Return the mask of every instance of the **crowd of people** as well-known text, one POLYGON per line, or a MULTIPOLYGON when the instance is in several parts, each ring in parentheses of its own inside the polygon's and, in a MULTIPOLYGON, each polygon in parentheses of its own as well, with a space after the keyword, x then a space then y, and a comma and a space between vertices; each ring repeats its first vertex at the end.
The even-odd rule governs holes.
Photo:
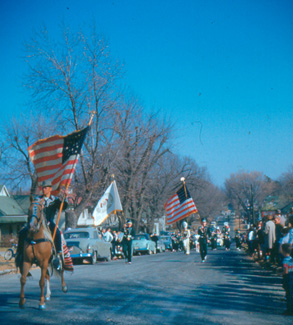
MULTIPOLYGON (((240 229, 235 229, 235 236, 234 238, 237 250, 242 250, 246 242, 248 254, 257 260, 273 267, 282 272, 283 278, 283 287, 286 293, 287 307, 286 314, 293 315, 293 253, 292 249, 293 239, 293 216, 292 214, 286 218, 282 217, 280 211, 275 215, 270 214, 255 224, 250 225, 245 234, 241 233, 240 229)), ((190 230, 186 221, 183 222, 181 231, 177 230, 170 234, 172 243, 170 246, 171 251, 182 251, 189 256, 191 248, 200 253, 202 263, 206 262, 209 245, 213 251, 220 246, 224 246, 226 250, 230 250, 231 242, 230 228, 228 222, 225 222, 222 229, 212 221, 208 227, 206 218, 202 218, 200 226, 196 229, 190 230)), ((100 237, 112 244, 112 259, 116 259, 120 256, 125 258, 126 263, 131 264, 133 251, 132 244, 135 234, 131 220, 128 220, 124 226, 122 231, 111 230, 111 228, 100 228, 100 237)), ((51 232, 53 234, 55 228, 54 217, 58 208, 60 207, 62 199, 55 197, 51 194, 52 187, 51 183, 45 181, 42 185, 42 195, 38 198, 44 206, 45 216, 51 232)), ((19 234, 19 243, 16 258, 16 266, 22 268, 23 260, 23 248, 28 229, 28 225, 24 225, 19 234)), ((56 236, 54 241, 56 249, 56 268, 60 267, 61 245, 61 233, 56 226, 56 236)), ((152 234, 150 238, 157 243, 159 238, 156 234, 152 234)), ((65 199, 64 208, 66 208, 67 203, 65 199)))
MULTIPOLYGON (((293 214, 284 220, 279 211, 275 216, 269 215, 265 217, 256 224, 250 225, 248 230, 244 233, 239 229, 235 229, 234 241, 237 250, 241 250, 246 249, 249 255, 258 261, 276 268, 283 276, 283 285, 286 295, 287 306, 286 315, 293 315, 293 253, 292 249, 293 239, 293 214)), ((172 243, 171 247, 171 251, 181 251, 188 255, 190 254, 190 250, 193 249, 200 253, 202 264, 207 260, 208 246, 214 251, 219 247, 223 247, 229 251, 232 242, 229 223, 225 221, 222 229, 213 222, 208 225, 206 218, 202 218, 200 226, 196 229, 190 230, 185 220, 182 224, 182 230, 173 231, 170 235, 172 243)), ((112 243, 112 258, 116 258, 120 253, 125 258, 127 263, 131 263, 132 252, 131 249, 131 243, 135 234, 132 227, 131 220, 124 227, 123 231, 111 231, 111 229, 102 229, 101 236, 107 241, 112 243)), ((149 237, 157 243, 159 237, 155 234, 153 234, 149 237)))
POLYGON ((283 278, 283 285, 286 295, 287 308, 284 314, 289 315, 293 315, 293 252, 292 248, 293 242, 293 216, 292 214, 285 218, 281 217, 281 211, 277 211, 276 215, 270 214, 265 217, 256 224, 251 225, 248 230, 245 237, 247 244, 247 248, 249 255, 259 262, 276 269, 276 270, 282 274, 283 278))
MULTIPOLYGON (((222 229, 213 222, 208 226, 206 218, 201 218, 201 225, 196 229, 191 230, 187 229, 187 223, 183 223, 183 231, 175 231, 171 233, 173 251, 184 251, 187 255, 190 253, 190 249, 196 249, 197 252, 200 252, 204 250, 207 250, 207 246, 210 246, 212 250, 216 250, 218 247, 222 247, 224 246, 226 250, 229 250, 231 245, 230 226, 226 221, 222 229), (189 237, 189 241, 185 240, 189 237)), ((203 253, 203 257, 207 254, 203 253)), ((204 262, 204 258, 202 258, 202 262, 204 262)))
POLYGON ((135 235, 135 232, 132 226, 132 221, 128 219, 127 223, 125 223, 122 231, 111 230, 111 227, 105 228, 100 228, 100 238, 106 241, 111 243, 112 245, 111 255, 112 259, 116 259, 119 257, 125 258, 126 263, 131 264, 133 252, 132 251, 132 241, 135 235))
POLYGON ((261 220, 256 223, 251 225, 247 231, 245 237, 247 243, 248 249, 248 253, 256 259, 263 262, 266 262, 273 266, 277 268, 281 268, 282 266, 283 257, 281 249, 282 244, 288 243, 292 245, 293 241, 293 233, 292 229, 293 223, 293 216, 290 216, 286 219, 281 216, 280 211, 274 216, 272 214, 265 217, 261 220))

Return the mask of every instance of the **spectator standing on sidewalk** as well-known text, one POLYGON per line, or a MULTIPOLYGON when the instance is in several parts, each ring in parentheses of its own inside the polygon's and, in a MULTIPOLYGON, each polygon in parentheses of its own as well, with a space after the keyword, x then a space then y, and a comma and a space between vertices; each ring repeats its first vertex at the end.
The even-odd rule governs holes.
POLYGON ((282 237, 282 232, 283 226, 281 223, 281 215, 279 210, 278 213, 275 217, 274 221, 276 226, 276 240, 273 247, 273 252, 274 260, 280 268, 282 262, 282 258, 280 256, 280 241, 282 237))
POLYGON ((269 215, 267 218, 267 221, 265 225, 265 231, 264 229, 265 237, 265 244, 267 260, 269 257, 271 262, 273 257, 272 254, 273 246, 276 240, 275 229, 275 224, 273 221, 273 215, 269 215))
POLYGON ((283 287, 286 293, 287 310, 283 313, 286 315, 293 315, 293 258, 290 256, 291 252, 291 245, 289 244, 284 244, 281 246, 281 250, 284 257, 283 262, 283 287))
POLYGON ((103 239, 107 242, 111 243, 113 239, 113 234, 112 236, 111 229, 109 228, 105 229, 102 230, 103 234, 103 239))
POLYGON ((112 259, 115 259, 116 257, 116 246, 118 243, 118 234, 116 230, 113 230, 112 234, 113 236, 113 238, 111 242, 112 244, 112 259))
POLYGON ((236 248, 237 250, 241 250, 242 246, 242 237, 239 229, 237 229, 235 235, 235 240, 236 248))
POLYGON ((265 240, 264 239, 264 235, 263 222, 261 221, 259 221, 257 226, 256 233, 256 244, 257 248, 258 260, 260 260, 263 256, 264 248, 264 244, 265 240))
POLYGON ((152 233, 154 234, 151 234, 150 239, 151 237, 151 240, 155 242, 156 248, 157 251, 157 243, 159 239, 158 235, 156 233, 152 233))
POLYGON ((253 225, 251 225, 247 236, 247 241, 248 245, 249 255, 252 256, 254 252, 254 246, 256 238, 256 234, 255 229, 253 225))

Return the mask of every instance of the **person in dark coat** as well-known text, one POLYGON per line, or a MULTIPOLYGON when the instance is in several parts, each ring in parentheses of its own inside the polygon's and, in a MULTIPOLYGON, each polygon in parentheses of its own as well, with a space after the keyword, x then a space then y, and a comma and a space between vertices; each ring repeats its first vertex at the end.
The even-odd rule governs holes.
POLYGON ((131 264, 132 260, 132 240, 134 239, 135 233, 134 229, 132 227, 132 222, 130 219, 127 223, 127 227, 124 235, 126 239, 125 241, 127 253, 127 257, 126 262, 128 262, 128 264, 131 264))
POLYGON ((239 229, 237 229, 235 235, 235 240, 236 248, 237 250, 241 250, 242 248, 242 236, 239 229))
POLYGON ((204 217, 201 221, 201 225, 198 229, 199 240, 200 252, 202 263, 204 263, 207 257, 207 248, 208 244, 207 231, 207 221, 204 217))

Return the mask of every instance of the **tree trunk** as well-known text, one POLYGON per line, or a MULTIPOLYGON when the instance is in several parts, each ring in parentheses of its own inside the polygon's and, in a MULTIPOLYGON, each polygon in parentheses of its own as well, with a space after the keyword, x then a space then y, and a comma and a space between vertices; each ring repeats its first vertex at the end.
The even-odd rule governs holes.
POLYGON ((72 229, 76 228, 77 224, 77 218, 75 214, 74 210, 66 210, 65 213, 65 229, 72 228, 72 229))

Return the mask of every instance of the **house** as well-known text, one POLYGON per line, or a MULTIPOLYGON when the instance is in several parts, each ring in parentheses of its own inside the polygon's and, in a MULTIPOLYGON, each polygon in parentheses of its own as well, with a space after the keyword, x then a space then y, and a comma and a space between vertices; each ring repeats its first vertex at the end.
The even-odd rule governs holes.
POLYGON ((90 227, 94 226, 94 219, 92 217, 92 213, 88 210, 90 210, 89 208, 85 208, 83 212, 80 215, 77 220, 77 226, 80 227, 90 227))
POLYGON ((10 195, 5 185, 0 185, 0 241, 2 241, 4 236, 17 236, 18 232, 21 228, 27 221, 27 210, 24 209, 24 202, 22 202, 22 206, 18 203, 16 199, 10 195))
POLYGON ((276 196, 268 195, 264 200, 261 210, 262 217, 266 217, 268 215, 275 215, 279 209, 281 211, 281 215, 285 218, 291 213, 293 206, 293 202, 288 199, 288 198, 280 196, 276 196))

